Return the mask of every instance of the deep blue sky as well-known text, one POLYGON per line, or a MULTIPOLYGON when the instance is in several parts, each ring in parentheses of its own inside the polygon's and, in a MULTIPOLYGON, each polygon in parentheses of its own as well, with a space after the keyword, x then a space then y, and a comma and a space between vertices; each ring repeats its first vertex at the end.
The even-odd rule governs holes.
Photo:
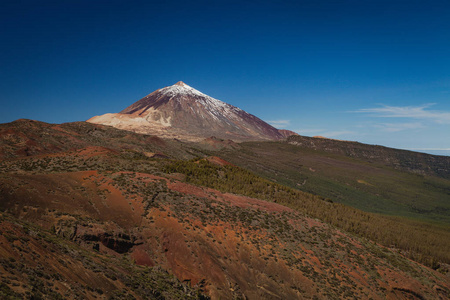
POLYGON ((317 135, 409 149, 450 149, 450 1, 444 1, 233 1, 121 1, 71 0, 40 1, 2 0, 0 4, 0 95, 1 99, 0 122, 9 122, 19 118, 28 118, 54 123, 85 120, 95 115, 119 111, 156 89, 181 81, 211 96, 239 107, 281 128, 287 128, 309 136, 317 135))

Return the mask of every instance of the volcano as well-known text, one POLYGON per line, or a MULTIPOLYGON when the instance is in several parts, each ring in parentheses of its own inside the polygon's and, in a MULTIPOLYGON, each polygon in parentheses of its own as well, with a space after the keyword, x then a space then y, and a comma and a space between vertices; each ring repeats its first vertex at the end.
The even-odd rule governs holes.
POLYGON ((286 134, 286 130, 280 131, 257 117, 239 108, 208 96, 180 81, 173 85, 155 91, 126 108, 119 113, 111 113, 91 118, 87 122, 106 125, 139 133, 150 134, 168 138, 174 138, 187 141, 198 141, 212 136, 222 139, 230 139, 237 141, 280 140, 293 133, 286 134))

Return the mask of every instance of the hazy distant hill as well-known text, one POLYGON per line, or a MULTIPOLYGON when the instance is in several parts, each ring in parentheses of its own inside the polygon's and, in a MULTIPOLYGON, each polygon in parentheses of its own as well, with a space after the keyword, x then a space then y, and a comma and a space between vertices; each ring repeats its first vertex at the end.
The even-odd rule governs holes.
POLYGON ((434 175, 439 177, 450 178, 450 157, 446 157, 436 156, 418 152, 390 148, 376 145, 372 145, 355 142, 323 138, 313 138, 296 135, 288 137, 288 143, 302 147, 317 150, 321 150, 330 153, 336 153, 351 157, 362 159, 369 162, 375 162, 394 167, 394 168, 420 174, 434 175))
POLYGON ((450 157, 435 156, 426 154, 352 142, 297 136, 290 136, 286 142, 255 142, 241 143, 239 149, 226 148, 215 154, 233 163, 250 170, 264 177, 300 190, 322 196, 331 200, 371 212, 402 216, 450 224, 450 157))

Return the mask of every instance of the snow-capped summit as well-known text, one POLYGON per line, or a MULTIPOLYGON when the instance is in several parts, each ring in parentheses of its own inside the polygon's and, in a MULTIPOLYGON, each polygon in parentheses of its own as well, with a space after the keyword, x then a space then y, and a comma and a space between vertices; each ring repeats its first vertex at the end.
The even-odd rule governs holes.
POLYGON ((206 96, 197 90, 193 88, 181 81, 178 82, 171 86, 161 89, 161 93, 162 92, 166 94, 176 94, 181 93, 190 94, 188 93, 206 96))
POLYGON ((285 138, 278 130, 260 119, 236 107, 211 97, 191 87, 180 80, 173 85, 155 91, 126 108, 117 114, 108 114, 91 118, 88 122, 114 126, 118 128, 144 133, 176 138, 184 140, 197 140, 212 136, 225 139, 231 139, 236 141, 257 140, 275 140, 285 138))
POLYGON ((174 98, 174 101, 178 101, 189 100, 195 99, 195 101, 200 102, 205 105, 209 107, 212 111, 221 109, 227 106, 233 107, 219 100, 213 98, 193 88, 181 81, 180 81, 175 84, 158 90, 148 95, 137 102, 131 106, 122 111, 121 113, 128 113, 133 109, 135 105, 141 102, 147 104, 148 101, 142 101, 142 100, 151 98, 152 97, 154 98, 155 93, 165 96, 169 97, 170 99, 174 98))

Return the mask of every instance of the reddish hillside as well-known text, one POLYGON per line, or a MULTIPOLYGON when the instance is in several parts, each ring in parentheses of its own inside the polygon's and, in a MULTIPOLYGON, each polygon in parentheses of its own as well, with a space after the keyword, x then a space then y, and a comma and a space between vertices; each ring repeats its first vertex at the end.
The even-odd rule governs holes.
POLYGON ((277 131, 279 131, 279 133, 284 137, 282 138, 287 138, 291 136, 294 136, 299 135, 295 132, 290 130, 281 129, 277 131))
POLYGON ((58 124, 50 124, 38 121, 21 119, 10 123, 0 124, 0 159, 12 159, 21 157, 34 156, 41 154, 47 154, 80 149, 92 146, 105 147, 120 152, 129 151, 127 152, 141 153, 148 152, 161 154, 170 157, 181 157, 190 158, 194 157, 195 153, 186 151, 180 142, 172 140, 168 141, 156 136, 137 134, 132 132, 121 130, 108 126, 83 122, 79 122, 58 124))
MULTIPOLYGON (((319 221, 305 217, 289 208, 273 203, 190 185, 179 181, 144 173, 83 171, 79 172, 45 174, 7 174, 0 176, 1 210, 14 217, 36 224, 60 237, 76 243, 89 251, 98 251, 104 255, 122 256, 140 265, 163 268, 173 274, 181 281, 201 290, 214 299, 239 297, 288 299, 317 296, 321 298, 348 297, 381 299, 385 297, 416 296, 432 299, 443 297, 450 291, 450 286, 443 275, 412 262, 380 246, 348 236, 319 221)), ((17 256, 21 251, 5 248, 3 259, 17 256)), ((108 294, 108 279, 99 278, 101 290, 108 294)), ((73 279, 78 284, 86 284, 90 277, 73 279)), ((48 256, 46 249, 39 249, 39 258, 48 256)), ((10 288, 18 293, 22 290, 11 284, 10 288)), ((67 279, 70 275, 62 272, 60 276, 67 279)), ((36 257, 37 264, 46 265, 36 257)), ((19 240, 22 233, 14 233, 19 240)))
MULTIPOLYGON (((199 156, 189 162, 149 155, 159 149, 178 157, 193 156, 201 152, 190 145, 174 143, 107 127, 83 123, 55 125, 28 121, 21 121, 1 128, 2 132, 29 132, 23 135, 37 147, 30 157, 18 150, 24 145, 21 141, 13 141, 7 133, 1 140, 4 159, 0 160, 0 279, 0 296, 16 298, 81 298, 194 299, 208 297, 215 299, 247 298, 252 299, 300 299, 305 298, 334 299, 351 298, 370 299, 447 299, 450 294, 448 277, 410 260, 391 250, 364 239, 357 238, 299 212, 276 203, 281 195, 296 194, 287 189, 249 175, 218 157, 199 156), (244 189, 254 184, 264 184, 273 195, 270 202, 186 183, 201 174, 206 182, 216 176, 223 181, 238 176, 247 176, 249 186, 234 187, 244 189), (185 166, 184 174, 168 171, 169 165, 185 166)), ((304 194, 303 201, 323 201, 312 195, 304 194)), ((244 184, 235 180, 235 186, 244 184)))

